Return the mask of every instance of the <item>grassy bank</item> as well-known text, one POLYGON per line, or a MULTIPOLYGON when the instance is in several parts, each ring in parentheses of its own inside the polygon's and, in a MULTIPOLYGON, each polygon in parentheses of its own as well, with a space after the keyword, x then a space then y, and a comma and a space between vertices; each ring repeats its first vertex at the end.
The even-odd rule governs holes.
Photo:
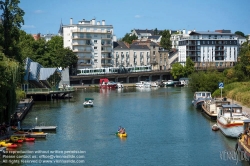
MULTIPOLYGON (((224 86, 224 88, 222 90, 222 96, 225 97, 230 98, 239 102, 246 106, 250 107, 250 82, 236 82, 224 86)), ((215 97, 220 97, 221 95, 221 90, 219 89, 217 89, 213 94, 212 96, 215 97)))

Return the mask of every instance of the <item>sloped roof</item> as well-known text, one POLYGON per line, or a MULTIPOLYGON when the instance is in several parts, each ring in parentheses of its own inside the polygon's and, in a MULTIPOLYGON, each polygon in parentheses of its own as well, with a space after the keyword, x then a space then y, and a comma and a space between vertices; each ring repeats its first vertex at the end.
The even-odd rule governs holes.
POLYGON ((144 49, 149 50, 149 47, 146 45, 132 44, 130 46, 131 49, 144 49))
POLYGON ((154 36, 149 36, 148 39, 153 39, 157 40, 162 36, 160 35, 152 35, 154 36))
POLYGON ((151 33, 149 34, 154 35, 154 31, 152 30, 146 30, 148 29, 145 30, 135 29, 136 33, 139 35, 142 33, 151 33))
POLYGON ((46 80, 57 71, 60 71, 56 68, 41 68, 40 71, 40 80, 46 80))
POLYGON ((114 51, 115 50, 120 50, 123 49, 121 50, 128 49, 129 49, 125 43, 121 41, 117 42, 113 42, 114 51))

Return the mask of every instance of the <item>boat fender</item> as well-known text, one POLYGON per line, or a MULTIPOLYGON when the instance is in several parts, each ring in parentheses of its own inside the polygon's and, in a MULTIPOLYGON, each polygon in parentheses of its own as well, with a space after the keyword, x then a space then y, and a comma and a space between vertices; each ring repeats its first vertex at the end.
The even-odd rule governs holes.
POLYGON ((242 137, 242 133, 241 133, 238 135, 238 139, 241 139, 242 137))
POLYGON ((236 143, 235 148, 235 152, 239 153, 238 152, 238 143, 236 143))

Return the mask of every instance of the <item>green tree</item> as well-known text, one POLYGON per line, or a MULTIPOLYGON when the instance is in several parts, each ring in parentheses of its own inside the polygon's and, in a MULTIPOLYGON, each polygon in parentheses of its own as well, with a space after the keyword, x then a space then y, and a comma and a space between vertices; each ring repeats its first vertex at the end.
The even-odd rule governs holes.
POLYGON ((244 33, 240 31, 236 31, 235 34, 237 35, 241 35, 239 36, 245 37, 245 34, 244 33))
POLYGON ((189 56, 188 58, 187 56, 186 63, 184 69, 185 74, 183 75, 187 77, 195 71, 194 64, 194 63, 189 56))
POLYGON ((158 29, 156 27, 154 30, 154 35, 158 35, 158 29))
POLYGON ((19 29, 21 28, 21 24, 24 24, 23 15, 24 17, 24 12, 21 8, 17 7, 20 2, 19 0, 6 0, 4 1, 0 0, 0 8, 2 11, 1 20, 2 18, 2 24, 0 24, 3 35, 2 39, 3 41, 1 42, 3 49, 3 53, 8 57, 15 59, 19 62, 22 63, 22 58, 21 60, 20 52, 17 45, 19 40, 19 29))
POLYGON ((172 67, 171 71, 170 71, 172 75, 174 78, 175 79, 179 78, 183 76, 184 76, 185 73, 184 68, 178 61, 176 64, 175 62, 172 66, 172 67))
POLYGON ((170 50, 172 48, 172 44, 170 39, 171 37, 169 30, 164 30, 162 33, 162 37, 160 43, 161 47, 163 47, 165 49, 170 50))
POLYGON ((201 71, 192 73, 189 77, 189 84, 191 88, 191 90, 195 92, 196 91, 210 91, 212 94, 217 88, 218 90, 218 83, 221 82, 225 82, 225 78, 223 75, 223 73, 219 72, 216 70, 210 70, 208 71, 201 71))
POLYGON ((133 40, 137 40, 138 38, 135 34, 131 36, 129 33, 126 33, 124 37, 123 36, 122 41, 126 42, 130 44, 131 44, 133 40))

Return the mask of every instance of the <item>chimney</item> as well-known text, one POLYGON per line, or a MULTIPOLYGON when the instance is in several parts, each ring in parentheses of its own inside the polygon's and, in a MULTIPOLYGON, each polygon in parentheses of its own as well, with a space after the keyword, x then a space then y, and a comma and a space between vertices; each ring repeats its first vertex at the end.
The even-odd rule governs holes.
POLYGON ((70 18, 70 25, 74 24, 73 23, 73 18, 70 18))
POLYGON ((105 25, 105 20, 102 20, 102 25, 105 25))
POLYGON ((98 20, 97 25, 100 25, 100 21, 99 22, 98 20))
POLYGON ((93 25, 97 24, 95 23, 95 19, 92 19, 92 25, 93 25))

